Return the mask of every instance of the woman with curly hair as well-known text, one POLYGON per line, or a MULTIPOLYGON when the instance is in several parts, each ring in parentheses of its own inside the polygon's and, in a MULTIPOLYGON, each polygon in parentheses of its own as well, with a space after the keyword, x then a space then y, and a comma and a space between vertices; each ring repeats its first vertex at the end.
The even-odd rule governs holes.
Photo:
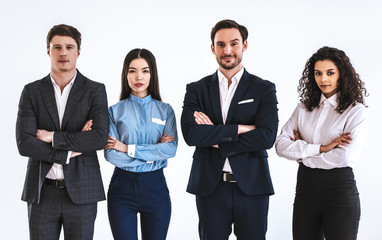
POLYGON ((357 238, 360 215, 360 204, 358 192, 352 169, 359 154, 363 140, 364 142, 366 110, 364 99, 367 94, 364 84, 361 80, 344 52, 335 48, 327 47, 322 47, 308 60, 299 83, 298 90, 300 97, 300 101, 289 120, 283 127, 275 143, 278 156, 299 162, 296 191, 293 213, 293 239, 298 240, 352 240, 357 238))

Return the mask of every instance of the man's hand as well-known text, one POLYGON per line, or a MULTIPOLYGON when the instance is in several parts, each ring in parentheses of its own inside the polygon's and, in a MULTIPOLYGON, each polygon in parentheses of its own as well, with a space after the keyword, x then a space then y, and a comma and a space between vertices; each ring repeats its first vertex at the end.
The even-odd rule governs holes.
POLYGON ((38 139, 47 143, 51 143, 53 139, 53 133, 54 133, 53 131, 49 131, 41 129, 38 129, 36 133, 36 135, 37 139, 38 139))
MULTIPOLYGON (((207 115, 202 112, 198 112, 196 111, 194 112, 195 122, 199 125, 214 125, 213 123, 207 115)), ((216 143, 216 145, 211 146, 215 148, 219 148, 219 147, 216 143)))
POLYGON ((93 123, 91 118, 90 120, 87 121, 83 127, 81 131, 88 131, 93 129, 91 127, 93 123))
MULTIPOLYGON (((83 127, 81 131, 87 131, 92 130, 91 127, 93 123, 92 120, 88 120, 83 127)), ((76 152, 72 151, 70 158, 72 158, 78 156, 82 154, 81 152, 76 152)))
POLYGON ((243 125, 239 124, 238 127, 238 134, 240 134, 248 132, 253 130, 256 129, 255 125, 243 125))
POLYGON ((208 116, 202 112, 198 112, 196 111, 194 112, 195 122, 200 125, 202 124, 207 125, 214 125, 208 116))

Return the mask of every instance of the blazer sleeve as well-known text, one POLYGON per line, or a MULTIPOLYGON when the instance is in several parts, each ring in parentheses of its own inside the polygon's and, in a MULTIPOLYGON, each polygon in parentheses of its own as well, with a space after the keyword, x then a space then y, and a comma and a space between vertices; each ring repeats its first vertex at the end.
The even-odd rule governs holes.
POLYGON ((188 84, 186 90, 184 101, 182 114, 181 119, 181 125, 183 136, 186 142, 189 146, 208 147, 219 144, 230 142, 234 142, 238 140, 238 124, 216 125, 198 125, 195 121, 195 119, 193 115, 195 111, 202 111, 202 105, 200 97, 193 84, 188 84))
POLYGON ((17 119, 16 124, 16 137, 17 145, 19 152, 22 156, 26 156, 37 160, 50 162, 53 163, 57 163, 65 165, 67 159, 68 151, 53 148, 51 143, 47 143, 36 138, 36 134, 37 130, 37 117, 35 107, 32 102, 30 94, 30 88, 27 84, 23 90, 20 99, 19 103, 17 119))
POLYGON ((256 113, 254 125, 256 126, 256 129, 243 134, 238 135, 238 140, 234 142, 219 144, 219 150, 223 156, 231 156, 239 154, 248 152, 261 151, 269 149, 273 146, 277 133, 278 125, 278 115, 276 91, 275 85, 272 83, 267 81, 266 84, 261 92, 261 99, 256 113))
POLYGON ((53 145, 55 149, 79 152, 86 152, 99 150, 105 147, 108 135, 109 123, 107 108, 107 98, 104 84, 98 84, 98 87, 93 91, 95 91, 92 97, 89 101, 91 105, 89 113, 89 119, 86 120, 93 120, 92 130, 88 131, 70 132, 64 132, 58 131, 54 133, 53 145))

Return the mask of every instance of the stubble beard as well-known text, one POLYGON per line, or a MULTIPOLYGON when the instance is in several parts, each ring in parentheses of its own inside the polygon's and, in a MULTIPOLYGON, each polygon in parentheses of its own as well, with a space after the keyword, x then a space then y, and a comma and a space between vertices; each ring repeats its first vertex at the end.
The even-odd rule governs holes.
POLYGON ((224 64, 222 59, 220 59, 224 57, 224 56, 220 58, 217 58, 218 63, 223 69, 228 70, 234 69, 236 67, 241 63, 242 59, 242 57, 241 56, 233 55, 234 59, 234 61, 230 63, 226 64, 224 64))

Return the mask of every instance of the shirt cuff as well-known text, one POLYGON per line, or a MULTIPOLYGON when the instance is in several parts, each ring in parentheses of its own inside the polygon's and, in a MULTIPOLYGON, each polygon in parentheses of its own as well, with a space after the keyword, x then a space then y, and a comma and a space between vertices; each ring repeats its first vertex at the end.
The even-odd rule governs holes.
POLYGON ((130 145, 128 145, 128 153, 127 153, 130 157, 134 158, 135 156, 135 151, 136 145, 134 144, 130 145))
POLYGON ((322 145, 318 144, 308 144, 306 151, 307 156, 310 157, 317 155, 320 153, 320 146, 322 145))
POLYGON ((52 146, 54 149, 54 133, 56 132, 53 132, 52 139, 52 146))
POLYGON ((72 153, 72 151, 68 151, 67 160, 66 159, 66 164, 69 164, 70 162, 70 157, 72 153))

